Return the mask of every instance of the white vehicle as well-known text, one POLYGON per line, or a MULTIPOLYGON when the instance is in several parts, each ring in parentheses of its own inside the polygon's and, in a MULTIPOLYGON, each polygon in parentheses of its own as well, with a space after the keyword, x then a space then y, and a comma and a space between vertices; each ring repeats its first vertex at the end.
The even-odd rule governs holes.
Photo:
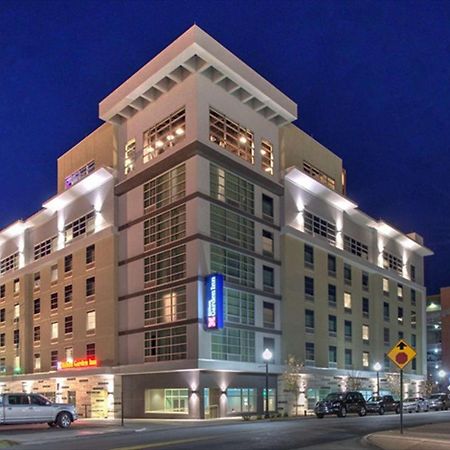
POLYGON ((45 397, 39 394, 12 393, 0 394, 0 424, 17 424, 46 423, 51 427, 58 426, 62 428, 69 428, 72 422, 78 419, 78 415, 75 406, 71 404, 53 403, 45 397))
POLYGON ((409 412, 409 413, 414 412, 427 412, 429 409, 428 401, 427 400, 422 398, 423 397, 409 397, 411 398, 406 398, 403 402, 403 410, 409 412))

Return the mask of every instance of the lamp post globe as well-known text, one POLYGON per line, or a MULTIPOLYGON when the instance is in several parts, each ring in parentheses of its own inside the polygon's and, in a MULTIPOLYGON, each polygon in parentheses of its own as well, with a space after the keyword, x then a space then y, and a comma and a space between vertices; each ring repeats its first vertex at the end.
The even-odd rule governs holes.
POLYGON ((265 361, 266 369, 265 373, 266 377, 265 384, 265 418, 269 418, 269 377, 268 366, 273 356, 273 353, 269 350, 271 349, 266 348, 262 354, 263 360, 265 361))
POLYGON ((446 372, 442 369, 440 370, 439 370, 438 374, 439 378, 444 378, 446 374, 446 372))
POLYGON ((377 380, 377 394, 379 397, 380 393, 380 384, 379 373, 382 368, 381 364, 378 362, 376 362, 373 367, 376 372, 377 380))

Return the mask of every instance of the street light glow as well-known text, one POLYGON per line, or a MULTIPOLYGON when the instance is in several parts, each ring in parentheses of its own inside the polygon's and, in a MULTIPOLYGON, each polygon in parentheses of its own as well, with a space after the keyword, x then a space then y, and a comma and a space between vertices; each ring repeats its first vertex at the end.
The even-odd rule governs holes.
POLYGON ((374 370, 378 372, 382 369, 382 367, 380 363, 378 362, 377 361, 374 365, 374 370))
POLYGON ((441 369, 438 373, 438 376, 441 378, 445 377, 446 373, 445 371, 441 369))
POLYGON ((273 355, 271 351, 267 348, 266 348, 262 354, 264 361, 270 361, 272 359, 273 355))

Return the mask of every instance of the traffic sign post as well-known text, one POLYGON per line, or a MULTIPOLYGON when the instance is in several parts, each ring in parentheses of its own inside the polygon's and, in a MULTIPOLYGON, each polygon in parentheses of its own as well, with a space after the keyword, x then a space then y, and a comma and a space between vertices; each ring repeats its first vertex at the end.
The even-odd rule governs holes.
POLYGON ((400 339, 395 345, 386 355, 399 367, 400 371, 400 433, 403 434, 403 368, 411 361, 416 357, 416 352, 414 348, 410 346, 404 339, 400 339))

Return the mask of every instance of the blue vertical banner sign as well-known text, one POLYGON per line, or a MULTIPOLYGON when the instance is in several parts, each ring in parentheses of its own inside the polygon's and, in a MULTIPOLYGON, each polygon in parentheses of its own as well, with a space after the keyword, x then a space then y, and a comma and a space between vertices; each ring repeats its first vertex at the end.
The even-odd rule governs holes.
POLYGON ((206 276, 205 282, 206 286, 205 303, 205 323, 206 329, 223 329, 223 281, 224 279, 222 274, 214 273, 206 276))

